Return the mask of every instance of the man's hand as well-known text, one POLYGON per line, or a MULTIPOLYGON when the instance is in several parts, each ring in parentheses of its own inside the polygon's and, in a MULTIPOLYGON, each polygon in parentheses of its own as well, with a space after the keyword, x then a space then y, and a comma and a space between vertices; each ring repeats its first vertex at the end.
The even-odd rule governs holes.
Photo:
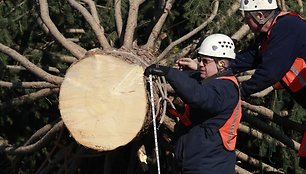
POLYGON ((145 69, 144 74, 145 76, 149 76, 150 74, 159 76, 163 76, 167 75, 168 72, 170 68, 168 67, 156 64, 153 64, 149 66, 145 69))
POLYGON ((176 61, 176 66, 180 67, 178 68, 181 69, 185 69, 198 70, 199 67, 198 64, 197 60, 194 60, 190 58, 181 58, 176 61))

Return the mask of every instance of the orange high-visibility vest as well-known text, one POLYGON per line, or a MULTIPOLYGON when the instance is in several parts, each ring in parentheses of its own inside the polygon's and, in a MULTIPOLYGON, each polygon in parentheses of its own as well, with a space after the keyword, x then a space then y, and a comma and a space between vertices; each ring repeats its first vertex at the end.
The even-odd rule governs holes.
MULTIPOLYGON (((242 114, 241 105, 240 93, 239 95, 239 99, 237 104, 231 115, 227 120, 224 125, 220 128, 219 127, 219 132, 221 136, 224 147, 228 150, 231 151, 235 149, 237 136, 237 131, 241 118, 242 114)), ((190 119, 190 113, 189 105, 185 105, 185 110, 183 114, 178 113, 176 110, 172 109, 173 108, 168 109, 169 113, 180 118, 180 119, 185 126, 190 126, 192 123, 190 119)), ((220 77, 217 79, 226 80, 230 80, 236 85, 238 90, 238 82, 235 76, 222 76, 224 77, 220 77)))
POLYGON ((302 156, 306 157, 306 132, 305 130, 304 135, 302 141, 300 145, 299 151, 298 152, 298 156, 302 156))
POLYGON ((172 116, 179 117, 180 121, 182 122, 184 126, 190 126, 192 123, 190 119, 190 109, 189 105, 185 104, 185 109, 183 113, 182 114, 177 111, 177 110, 173 108, 169 108, 168 111, 172 116))
MULTIPOLYGON (((282 79, 285 85, 289 88, 291 92, 296 92, 306 86, 306 64, 303 58, 301 58, 297 57, 294 62, 290 69, 285 75, 282 79)), ((299 156, 306 156, 306 132, 304 132, 304 135, 298 153, 299 156)), ((274 20, 271 25, 272 27, 276 22, 278 17, 286 15, 290 15, 297 16, 306 22, 306 20, 298 14, 294 12, 280 12, 280 13, 274 20)), ((269 30, 267 34, 267 39, 263 41, 261 48, 261 51, 264 52, 267 48, 267 40, 269 39, 271 30, 269 30)), ((274 86, 276 89, 280 87, 280 83, 276 83, 274 86)))
MULTIPOLYGON (((237 104, 231 115, 227 120, 224 125, 220 128, 219 127, 219 132, 221 136, 223 143, 223 144, 227 150, 231 151, 235 149, 237 136, 237 131, 241 118, 242 114, 241 105, 240 93, 239 95, 239 99, 237 104)), ((237 80, 235 76, 224 76, 222 77, 217 78, 219 79, 226 80, 230 80, 236 84, 238 90, 238 84, 237 80)))
MULTIPOLYGON (((306 64, 303 58, 296 57, 296 58, 293 64, 290 69, 284 76, 281 80, 282 80, 283 84, 285 84, 291 92, 295 93, 296 92, 300 90, 304 87, 306 86, 306 64)), ((298 16, 299 17, 306 22, 301 16, 296 13, 292 12, 280 12, 280 13, 274 20, 271 25, 272 26, 276 23, 277 19, 281 16, 288 15, 298 16)), ((262 43, 261 50, 262 52, 266 51, 267 47, 267 44, 270 37, 270 34, 271 30, 269 30, 267 34, 267 37, 265 41, 264 39, 262 43)), ((281 88, 279 87, 280 83, 278 83, 272 86, 276 88, 277 89, 281 88)))

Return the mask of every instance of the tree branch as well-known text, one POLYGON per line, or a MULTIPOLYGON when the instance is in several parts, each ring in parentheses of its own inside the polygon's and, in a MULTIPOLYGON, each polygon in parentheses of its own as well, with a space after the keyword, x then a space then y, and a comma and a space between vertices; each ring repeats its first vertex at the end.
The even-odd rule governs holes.
POLYGON ((40 8, 41 18, 46 26, 47 26, 49 30, 55 38, 60 43, 69 51, 76 57, 79 59, 83 57, 85 54, 87 50, 86 50, 73 42, 66 39, 58 30, 54 23, 52 21, 49 15, 48 4, 47 0, 39 0, 40 8))
POLYGON ((287 9, 286 5, 285 0, 278 0, 278 2, 279 6, 282 11, 287 11, 287 9))
POLYGON ((246 108, 258 113, 265 118, 267 118, 272 121, 284 127, 286 127, 290 129, 292 129, 301 133, 303 133, 305 129, 305 127, 304 125, 291 120, 286 117, 283 117, 269 109, 263 106, 260 106, 252 105, 244 101, 242 101, 242 106, 244 106, 246 108))
POLYGON ((248 25, 247 24, 243 24, 245 25, 242 25, 240 29, 230 37, 233 39, 239 41, 244 37, 250 32, 250 29, 248 25))
MULTIPOLYGON (((22 66, 8 65, 6 65, 6 68, 12 71, 17 72, 23 70, 28 70, 22 66)), ((55 73, 59 74, 61 71, 55 67, 45 66, 43 67, 38 67, 46 71, 55 73)))
POLYGON ((109 50, 111 51, 107 51, 104 53, 111 54, 112 54, 124 56, 128 57, 130 60, 134 60, 139 62, 140 64, 144 66, 148 66, 150 64, 144 60, 140 57, 139 57, 136 55, 129 52, 128 52, 121 50, 109 50))
POLYGON ((214 1, 214 7, 212 12, 209 18, 199 26, 190 32, 179 39, 173 42, 158 56, 156 61, 154 62, 158 62, 165 58, 165 57, 172 48, 184 41, 188 39, 206 27, 215 17, 217 13, 219 6, 219 0, 215 0, 217 1, 214 1))
POLYGON ((250 135, 256 138, 261 140, 265 139, 268 143, 273 144, 277 145, 275 146, 287 147, 284 144, 276 140, 272 141, 271 138, 266 138, 266 136, 263 136, 263 134, 257 130, 249 127, 250 126, 243 125, 245 124, 240 123, 238 129, 239 131, 250 135))
POLYGON ((129 8, 129 12, 128 16, 127 25, 125 31, 124 42, 123 46, 124 48, 131 49, 133 44, 135 29, 137 25, 137 18, 139 9, 139 5, 143 2, 140 0, 129 0, 129 4, 130 4, 129 8))
POLYGON ((236 174, 252 174, 252 173, 244 169, 237 165, 235 165, 235 168, 236 174))
POLYGON ((56 124, 55 124, 53 128, 43 137, 40 140, 33 144, 27 146, 23 146, 16 148, 11 145, 7 143, 0 144, 1 150, 2 151, 8 154, 15 154, 13 155, 20 154, 27 154, 35 152, 39 150, 49 143, 53 136, 64 127, 63 121, 60 121, 56 124))
POLYGON ((46 88, 55 88, 59 86, 46 82, 8 82, 0 80, 0 85, 1 87, 14 88, 33 88, 37 89, 46 88))
POLYGON ((250 96, 255 97, 256 97, 260 98, 266 96, 267 95, 275 89, 271 86, 259 92, 255 93, 250 96))
POLYGON ((63 78, 56 76, 50 74, 41 69, 31 62, 26 58, 14 50, 0 43, 0 51, 11 57, 15 60, 19 62, 23 66, 36 75, 41 78, 51 83, 57 84, 61 84, 63 80, 63 78))
POLYGON ((184 48, 180 50, 181 51, 177 53, 170 56, 169 57, 168 59, 164 59, 160 61, 160 64, 167 64, 167 62, 173 62, 171 63, 175 62, 176 59, 187 56, 187 54, 188 54, 195 50, 195 49, 197 45, 196 43, 192 43, 188 45, 184 48))
POLYGON ((24 145, 25 146, 26 146, 33 143, 35 141, 36 141, 42 137, 51 130, 59 121, 57 121, 57 123, 53 123, 47 124, 35 132, 27 141, 24 145))
POLYGON ((56 53, 50 53, 53 55, 58 57, 59 59, 60 60, 67 63, 73 63, 77 61, 78 59, 72 56, 64 55, 56 53))
POLYGON ((211 30, 207 32, 210 33, 216 33, 220 31, 224 26, 225 24, 229 24, 227 23, 226 22, 227 19, 232 17, 238 10, 240 6, 240 1, 238 0, 232 4, 231 6, 221 18, 216 22, 217 26, 217 29, 215 30, 211 29, 211 30))
POLYGON ((85 1, 86 5, 87 3, 90 9, 90 12, 92 16, 97 23, 98 24, 100 25, 100 21, 99 16, 97 11, 95 2, 92 0, 82 0, 84 3, 85 1))
POLYGON ((276 139, 281 142, 288 147, 295 150, 298 150, 300 146, 300 144, 290 138, 279 130, 277 130, 272 127, 264 122, 253 116, 250 116, 246 113, 244 113, 242 119, 247 122, 251 125, 260 130, 268 134, 272 137, 276 139))
POLYGON ((296 0, 300 8, 300 13, 303 13, 304 9, 303 11, 303 4, 302 0, 296 0))
POLYGON ((14 106, 19 105, 26 103, 29 103, 42 98, 48 96, 52 94, 60 92, 58 88, 55 88, 51 89, 44 89, 28 94, 22 96, 0 104, 0 109, 2 109, 9 106, 14 105, 14 106))
POLYGON ((118 36, 120 39, 122 36, 123 24, 121 9, 121 0, 114 0, 115 14, 116 24, 118 36))
POLYGON ((87 9, 80 4, 74 0, 68 0, 69 4, 80 12, 91 27, 96 35, 99 42, 103 49, 110 49, 111 47, 108 42, 104 34, 104 28, 98 24, 96 20, 94 18, 87 10, 87 9))
POLYGON ((252 157, 251 157, 244 153, 236 149, 236 153, 237 157, 238 158, 243 161, 246 162, 247 162, 252 165, 262 169, 263 170, 267 172, 284 173, 285 173, 285 172, 278 169, 276 169, 273 167, 269 165, 262 162, 263 161, 258 161, 258 160, 252 157))
POLYGON ((150 49, 153 50, 154 46, 154 44, 156 41, 164 24, 169 13, 175 1, 176 0, 167 0, 162 16, 159 19, 155 25, 149 37, 146 45, 144 45, 145 50, 146 49, 150 49))

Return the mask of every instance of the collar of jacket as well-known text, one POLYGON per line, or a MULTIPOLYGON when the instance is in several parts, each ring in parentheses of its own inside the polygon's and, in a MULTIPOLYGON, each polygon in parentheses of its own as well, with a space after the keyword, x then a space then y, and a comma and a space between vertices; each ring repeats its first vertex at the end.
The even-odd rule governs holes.
POLYGON ((232 76, 234 75, 231 70, 232 69, 226 69, 226 70, 219 72, 214 75, 202 80, 201 79, 201 84, 204 84, 208 82, 213 79, 215 79, 222 76, 232 76))

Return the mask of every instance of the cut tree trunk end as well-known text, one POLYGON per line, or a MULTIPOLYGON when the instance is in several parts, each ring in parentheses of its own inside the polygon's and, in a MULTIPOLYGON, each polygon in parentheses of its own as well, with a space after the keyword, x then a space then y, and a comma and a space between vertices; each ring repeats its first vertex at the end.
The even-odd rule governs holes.
POLYGON ((139 65, 135 64, 131 64, 119 58, 111 56, 97 54, 84 58, 70 66, 66 74, 60 89, 59 100, 59 106, 62 118, 64 123, 74 139, 83 146, 100 151, 105 151, 112 150, 125 145, 132 141, 139 133, 142 129, 146 118, 148 108, 147 97, 143 75, 143 68, 139 65))

